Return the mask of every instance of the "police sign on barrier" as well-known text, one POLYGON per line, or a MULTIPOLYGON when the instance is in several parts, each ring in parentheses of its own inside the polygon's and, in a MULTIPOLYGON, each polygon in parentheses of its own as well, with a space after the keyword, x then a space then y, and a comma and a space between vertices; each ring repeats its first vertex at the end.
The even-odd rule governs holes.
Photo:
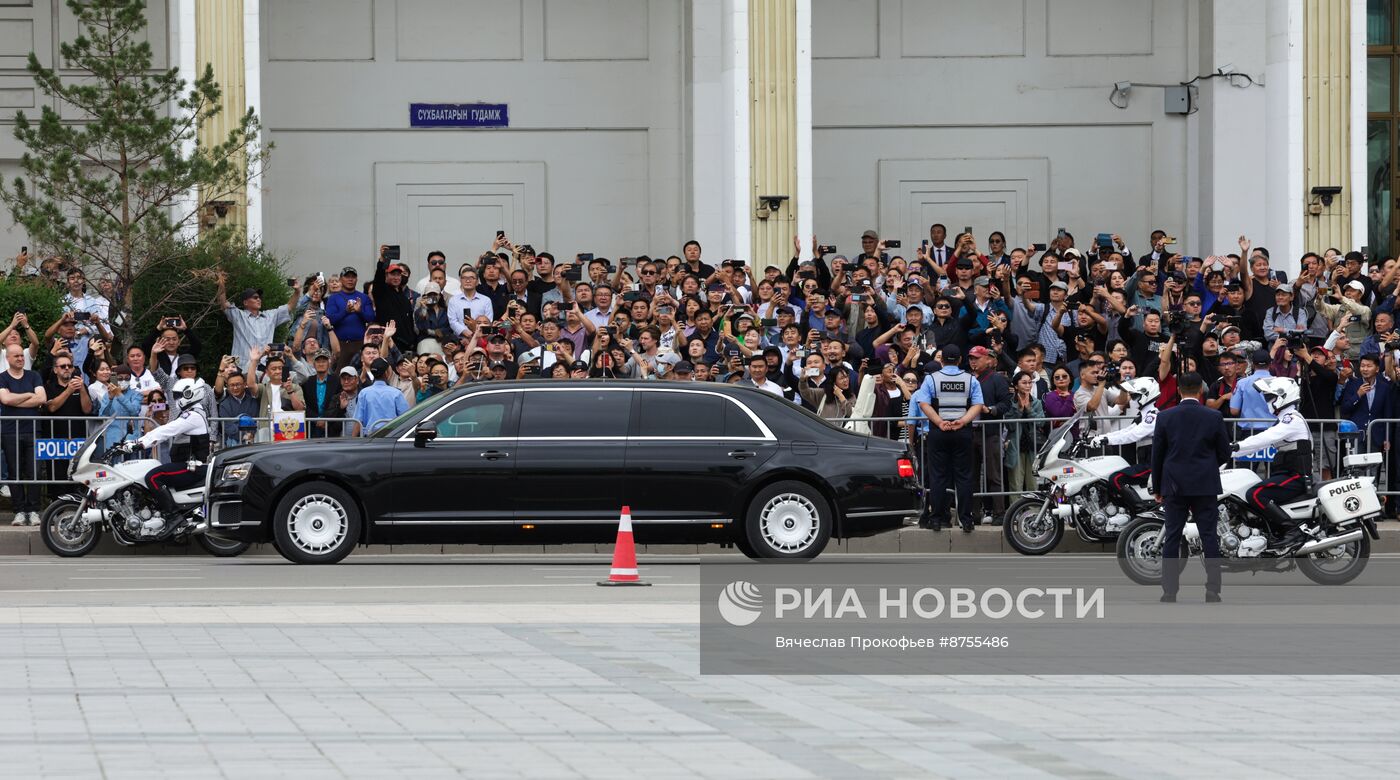
POLYGON ((69 460, 74 457, 85 441, 85 439, 35 439, 35 454, 36 460, 69 460))

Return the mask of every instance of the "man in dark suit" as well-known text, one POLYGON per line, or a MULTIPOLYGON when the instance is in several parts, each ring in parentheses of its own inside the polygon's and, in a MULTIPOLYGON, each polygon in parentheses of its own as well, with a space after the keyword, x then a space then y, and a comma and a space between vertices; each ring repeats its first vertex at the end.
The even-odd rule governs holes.
POLYGON ((1158 415, 1153 444, 1152 489, 1158 502, 1164 504, 1166 517, 1162 540, 1162 602, 1175 602, 1181 568, 1175 562, 1182 554, 1182 539, 1188 511, 1195 522, 1203 545, 1207 575, 1206 602, 1219 602, 1221 585, 1218 535, 1216 529, 1218 517, 1218 494, 1222 491, 1218 466, 1230 460, 1231 448, 1222 414, 1202 404, 1203 380, 1199 374, 1192 372, 1181 377, 1178 383, 1182 403, 1158 415))
POLYGON ((327 436, 327 422, 312 422, 317 418, 342 416, 330 413, 337 411, 336 402, 340 390, 337 378, 330 374, 331 356, 329 350, 322 348, 313 353, 312 360, 315 374, 302 383, 301 387, 305 401, 305 416, 308 421, 308 438, 323 438, 327 436))
MULTIPOLYGON (((1343 387, 1340 397, 1341 418, 1352 421, 1362 432, 1367 431, 1371 420, 1391 417, 1395 389, 1382 373, 1382 358, 1375 354, 1361 355, 1357 365, 1358 375, 1351 378, 1343 387)), ((1363 438, 1363 444, 1368 445, 1368 451, 1381 451, 1387 438, 1387 425, 1378 425, 1369 440, 1363 438)))

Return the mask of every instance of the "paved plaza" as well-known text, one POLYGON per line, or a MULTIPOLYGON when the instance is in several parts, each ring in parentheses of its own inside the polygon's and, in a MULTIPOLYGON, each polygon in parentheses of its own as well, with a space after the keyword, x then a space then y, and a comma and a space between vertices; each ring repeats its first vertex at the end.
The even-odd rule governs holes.
POLYGON ((270 559, 0 558, 0 777, 281 777, 837 777, 1292 777, 1393 776, 1400 750, 1395 727, 1400 678, 1264 677, 1247 659, 1202 659, 1202 677, 703 677, 698 674, 698 567, 692 560, 642 565, 652 588, 612 590, 593 585, 606 563, 595 557, 559 561, 355 556, 336 568, 295 567, 270 559))

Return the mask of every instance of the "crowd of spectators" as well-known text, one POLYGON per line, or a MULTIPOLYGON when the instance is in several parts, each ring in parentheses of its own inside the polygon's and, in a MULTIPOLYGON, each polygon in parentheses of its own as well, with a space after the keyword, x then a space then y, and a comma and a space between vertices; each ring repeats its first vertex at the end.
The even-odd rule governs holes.
MULTIPOLYGON (((499 234, 478 256, 462 260, 434 250, 416 270, 400 259, 398 247, 382 246, 370 262, 312 276, 288 279, 285 289, 228 291, 221 274, 216 297, 232 332, 231 355, 208 357, 178 311, 136 345, 114 341, 110 282, 92 289, 79 268, 46 269, 66 287, 64 315, 39 334, 21 311, 1 334, 10 368, 0 383, 6 465, 12 478, 27 478, 24 436, 32 416, 127 416, 161 420, 170 386, 180 376, 202 374, 214 388, 208 411, 217 447, 268 435, 266 419, 276 411, 303 411, 312 437, 364 435, 400 404, 387 400, 391 390, 409 407, 463 383, 528 378, 563 381, 591 377, 748 384, 783 397, 839 425, 893 439, 910 437, 909 400, 927 374, 941 365, 943 347, 953 343, 982 388, 982 421, 1017 421, 983 428, 976 450, 982 491, 1010 493, 1034 487, 1034 453, 1046 431, 1080 411, 1101 429, 1128 422, 1137 412, 1117 384, 1134 376, 1154 376, 1162 386, 1159 408, 1177 404, 1176 375, 1195 370, 1208 380, 1207 403, 1255 428, 1270 416, 1252 385, 1262 375, 1300 378, 1308 419, 1348 419, 1360 426, 1400 414, 1400 399, 1392 391, 1400 345, 1394 319, 1397 264, 1335 249, 1303 255, 1296 279, 1274 268, 1268 250, 1240 236, 1237 251, 1202 257, 1184 255, 1165 231, 1153 231, 1134 252, 1118 234, 1099 234, 1081 248, 1069 231, 1032 247, 1009 247, 1002 232, 991 232, 984 247, 969 231, 952 237, 937 223, 909 249, 868 229, 854 253, 796 239, 787 262, 710 261, 695 240, 670 257, 557 257, 499 234), (238 423, 245 415, 263 421, 259 432, 238 423)), ((149 422, 131 422, 109 430, 108 437, 136 436, 149 422)), ((1388 449, 1387 425, 1378 427, 1368 446, 1388 449)), ((13 496, 19 511, 33 511, 28 489, 13 496)), ((982 508, 989 515, 1001 507, 994 499, 982 508)))

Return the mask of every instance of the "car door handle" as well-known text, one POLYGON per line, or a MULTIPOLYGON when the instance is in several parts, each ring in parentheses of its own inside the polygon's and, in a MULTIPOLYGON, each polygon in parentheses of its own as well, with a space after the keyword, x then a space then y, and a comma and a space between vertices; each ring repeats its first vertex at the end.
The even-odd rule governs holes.
POLYGON ((489 460, 496 460, 509 457, 509 453, 505 452, 492 450, 479 453, 479 457, 489 460))
POLYGON ((735 459, 742 460, 748 458, 756 457, 757 453, 755 451, 747 450, 735 450, 728 452, 728 456, 735 459))

